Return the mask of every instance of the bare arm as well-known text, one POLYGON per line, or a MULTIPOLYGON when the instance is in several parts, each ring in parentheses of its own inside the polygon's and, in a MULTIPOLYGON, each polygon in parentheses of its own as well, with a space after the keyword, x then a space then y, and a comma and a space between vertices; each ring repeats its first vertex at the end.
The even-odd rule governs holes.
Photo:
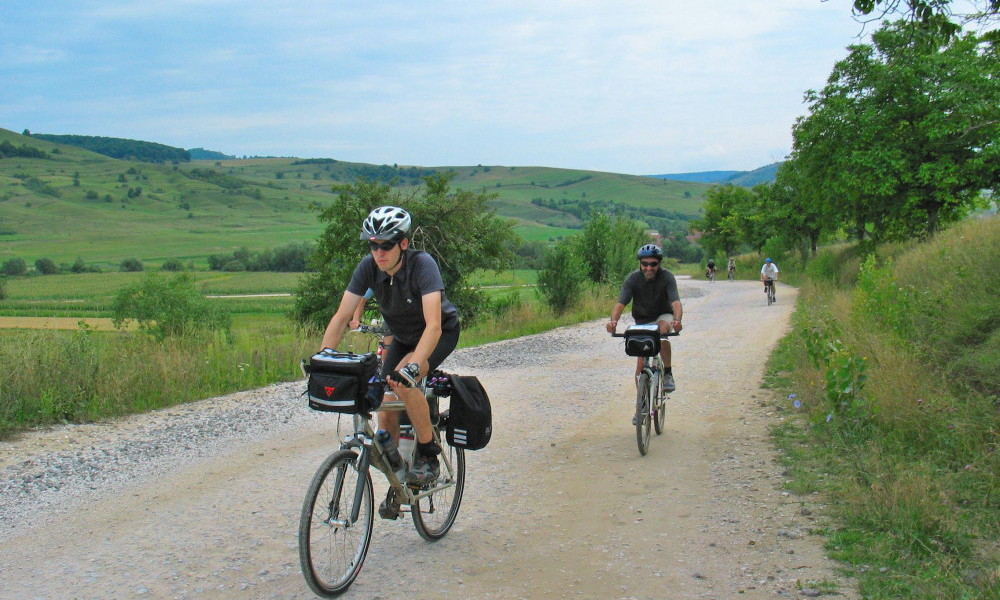
POLYGON ((681 303, 679 300, 671 303, 672 313, 674 317, 674 321, 672 325, 674 331, 679 333, 681 331, 682 327, 681 321, 683 316, 683 308, 681 303))
POLYGON ((357 307, 361 304, 363 306, 363 297, 349 292, 345 291, 338 309, 331 319, 322 338, 322 348, 328 348, 335 349, 340 343, 347 325, 357 307))
POLYGON ((360 326, 361 321, 367 301, 363 299, 363 301, 359 303, 352 316, 349 323, 349 327, 352 329, 356 329, 360 326))
POLYGON ((615 333, 619 319, 623 311, 624 311, 625 305, 619 302, 615 304, 612 311, 610 319, 606 326, 607 331, 610 333, 615 333))

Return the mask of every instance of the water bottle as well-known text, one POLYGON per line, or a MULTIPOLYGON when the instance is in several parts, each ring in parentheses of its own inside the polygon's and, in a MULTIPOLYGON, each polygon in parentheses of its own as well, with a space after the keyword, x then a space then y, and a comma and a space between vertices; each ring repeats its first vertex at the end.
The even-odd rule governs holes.
POLYGON ((382 449, 385 458, 388 464, 389 468, 395 472, 398 478, 402 479, 405 475, 407 468, 400 454, 396 440, 392 438, 389 432, 385 430, 379 430, 376 435, 376 441, 382 449))
POLYGON ((398 449, 404 463, 408 464, 412 464, 416 444, 415 435, 412 426, 402 425, 400 431, 400 435, 398 443, 398 449))

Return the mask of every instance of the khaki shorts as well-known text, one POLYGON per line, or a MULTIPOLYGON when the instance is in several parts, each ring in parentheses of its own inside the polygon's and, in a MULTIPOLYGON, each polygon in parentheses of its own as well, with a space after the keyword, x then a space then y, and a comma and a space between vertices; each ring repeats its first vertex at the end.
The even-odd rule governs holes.
POLYGON ((674 333, 673 325, 674 317, 672 313, 665 313, 656 318, 656 322, 662 321, 668 323, 668 329, 667 333, 674 333))

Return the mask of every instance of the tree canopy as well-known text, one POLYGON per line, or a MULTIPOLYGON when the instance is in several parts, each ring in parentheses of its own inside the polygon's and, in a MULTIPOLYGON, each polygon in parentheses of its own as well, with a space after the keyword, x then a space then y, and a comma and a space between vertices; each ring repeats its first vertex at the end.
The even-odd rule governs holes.
POLYGON ((369 249, 359 238, 361 222, 377 206, 390 205, 402 207, 410 213, 414 225, 409 235, 413 248, 426 251, 434 257, 440 268, 447 296, 456 306, 464 322, 473 321, 487 304, 485 293, 471 286, 469 279, 478 268, 497 271, 510 267, 515 237, 511 223, 497 216, 489 203, 496 195, 449 188, 454 173, 439 173, 425 177, 421 187, 394 188, 388 183, 366 180, 335 186, 338 198, 321 210, 318 219, 327 225, 318 240, 312 260, 314 271, 303 278, 296 292, 295 318, 303 325, 322 328, 335 310, 357 264, 369 249))

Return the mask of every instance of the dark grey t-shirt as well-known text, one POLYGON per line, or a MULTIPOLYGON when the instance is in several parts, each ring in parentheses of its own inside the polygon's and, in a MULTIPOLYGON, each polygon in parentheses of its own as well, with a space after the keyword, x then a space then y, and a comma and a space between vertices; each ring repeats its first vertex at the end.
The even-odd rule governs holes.
POLYGON ((363 296, 370 287, 373 291, 381 312, 392 333, 403 344, 416 345, 426 326, 423 314, 422 296, 437 291, 442 292, 442 330, 447 331, 459 328, 458 312, 445 295, 443 281, 437 264, 430 255, 422 251, 409 249, 404 251, 402 267, 395 275, 391 276, 379 270, 371 254, 363 258, 355 270, 346 291, 363 296))
POLYGON ((626 306, 632 301, 632 316, 637 324, 643 324, 652 322, 661 315, 667 313, 672 313, 672 302, 680 300, 675 277, 671 273, 661 267, 652 281, 647 281, 640 270, 636 270, 627 277, 620 291, 618 302, 626 306))

